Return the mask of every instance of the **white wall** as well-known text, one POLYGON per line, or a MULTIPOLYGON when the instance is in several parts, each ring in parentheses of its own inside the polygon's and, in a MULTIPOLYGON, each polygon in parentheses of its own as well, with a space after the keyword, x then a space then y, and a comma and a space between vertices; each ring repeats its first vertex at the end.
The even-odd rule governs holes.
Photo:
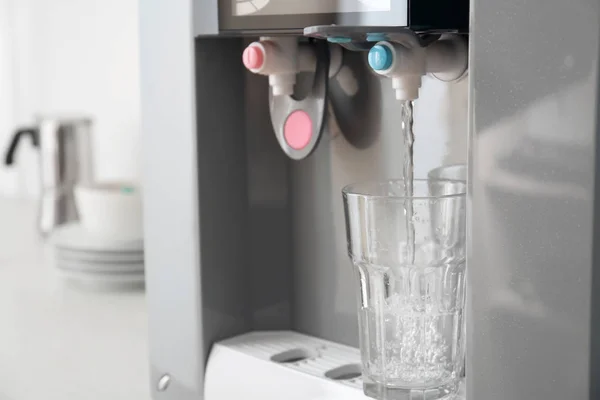
MULTIPOLYGON (((10 130, 16 125, 31 123, 37 113, 83 113, 93 116, 95 123, 94 139, 97 176, 99 180, 124 179, 137 179, 139 175, 139 104, 137 0, 0 0, 0 59, 11 59, 10 63, 0 61, 0 84, 10 76, 12 95, 0 97, 0 116, 9 115, 0 125, 0 142, 7 143, 10 130)), ((36 155, 26 142, 18 154, 18 166, 15 172, 0 168, 0 194, 35 195, 38 185, 36 155)))
MULTIPOLYGON (((14 107, 13 95, 14 91, 13 78, 13 41, 12 16, 9 0, 0 0, 0 150, 4 150, 3 147, 9 138, 9 134, 14 125, 14 107)), ((16 174, 6 170, 0 163, 0 194, 7 193, 15 193, 17 189, 16 174)), ((0 156, 4 153, 0 151, 0 156)))

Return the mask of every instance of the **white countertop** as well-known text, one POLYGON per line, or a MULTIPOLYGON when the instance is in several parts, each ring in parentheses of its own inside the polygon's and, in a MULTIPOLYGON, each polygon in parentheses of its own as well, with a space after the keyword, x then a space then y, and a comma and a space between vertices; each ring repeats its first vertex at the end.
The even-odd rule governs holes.
POLYGON ((35 221, 36 203, 0 199, 0 400, 101 400, 149 400, 146 305, 143 292, 104 292, 84 291, 65 284, 57 274, 50 262, 50 248, 37 236, 35 221))

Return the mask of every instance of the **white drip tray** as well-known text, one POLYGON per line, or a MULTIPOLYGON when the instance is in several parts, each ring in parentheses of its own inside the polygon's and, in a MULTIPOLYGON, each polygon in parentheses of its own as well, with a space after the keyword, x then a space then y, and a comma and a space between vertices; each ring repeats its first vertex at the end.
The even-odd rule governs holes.
POLYGON ((231 400, 235 399, 278 400, 363 400, 370 399, 362 393, 362 379, 360 375, 360 354, 358 349, 290 331, 253 332, 222 341, 214 345, 208 361, 205 377, 205 400, 231 400))

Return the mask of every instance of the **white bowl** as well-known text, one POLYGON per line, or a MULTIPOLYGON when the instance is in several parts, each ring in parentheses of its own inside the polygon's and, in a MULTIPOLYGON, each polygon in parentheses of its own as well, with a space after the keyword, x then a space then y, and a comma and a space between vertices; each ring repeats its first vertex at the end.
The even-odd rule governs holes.
POLYGON ((84 229, 92 233, 119 239, 141 239, 143 235, 142 208, 141 189, 134 184, 123 182, 113 182, 111 183, 101 183, 93 185, 77 186, 74 190, 79 219, 84 229))

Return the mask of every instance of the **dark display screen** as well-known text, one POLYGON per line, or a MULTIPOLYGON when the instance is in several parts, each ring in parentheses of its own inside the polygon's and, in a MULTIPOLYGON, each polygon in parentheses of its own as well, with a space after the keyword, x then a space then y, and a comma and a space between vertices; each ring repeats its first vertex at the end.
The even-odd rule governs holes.
MULTIPOLYGON (((288 33, 302 35, 305 27, 329 25, 364 27, 409 27, 417 32, 434 31, 464 32, 468 29, 469 13, 469 0, 218 0, 219 33, 223 34, 255 36, 288 33)), ((209 11, 209 5, 214 3, 201 0, 194 0, 207 6, 201 6, 199 13, 204 15, 209 11)))

